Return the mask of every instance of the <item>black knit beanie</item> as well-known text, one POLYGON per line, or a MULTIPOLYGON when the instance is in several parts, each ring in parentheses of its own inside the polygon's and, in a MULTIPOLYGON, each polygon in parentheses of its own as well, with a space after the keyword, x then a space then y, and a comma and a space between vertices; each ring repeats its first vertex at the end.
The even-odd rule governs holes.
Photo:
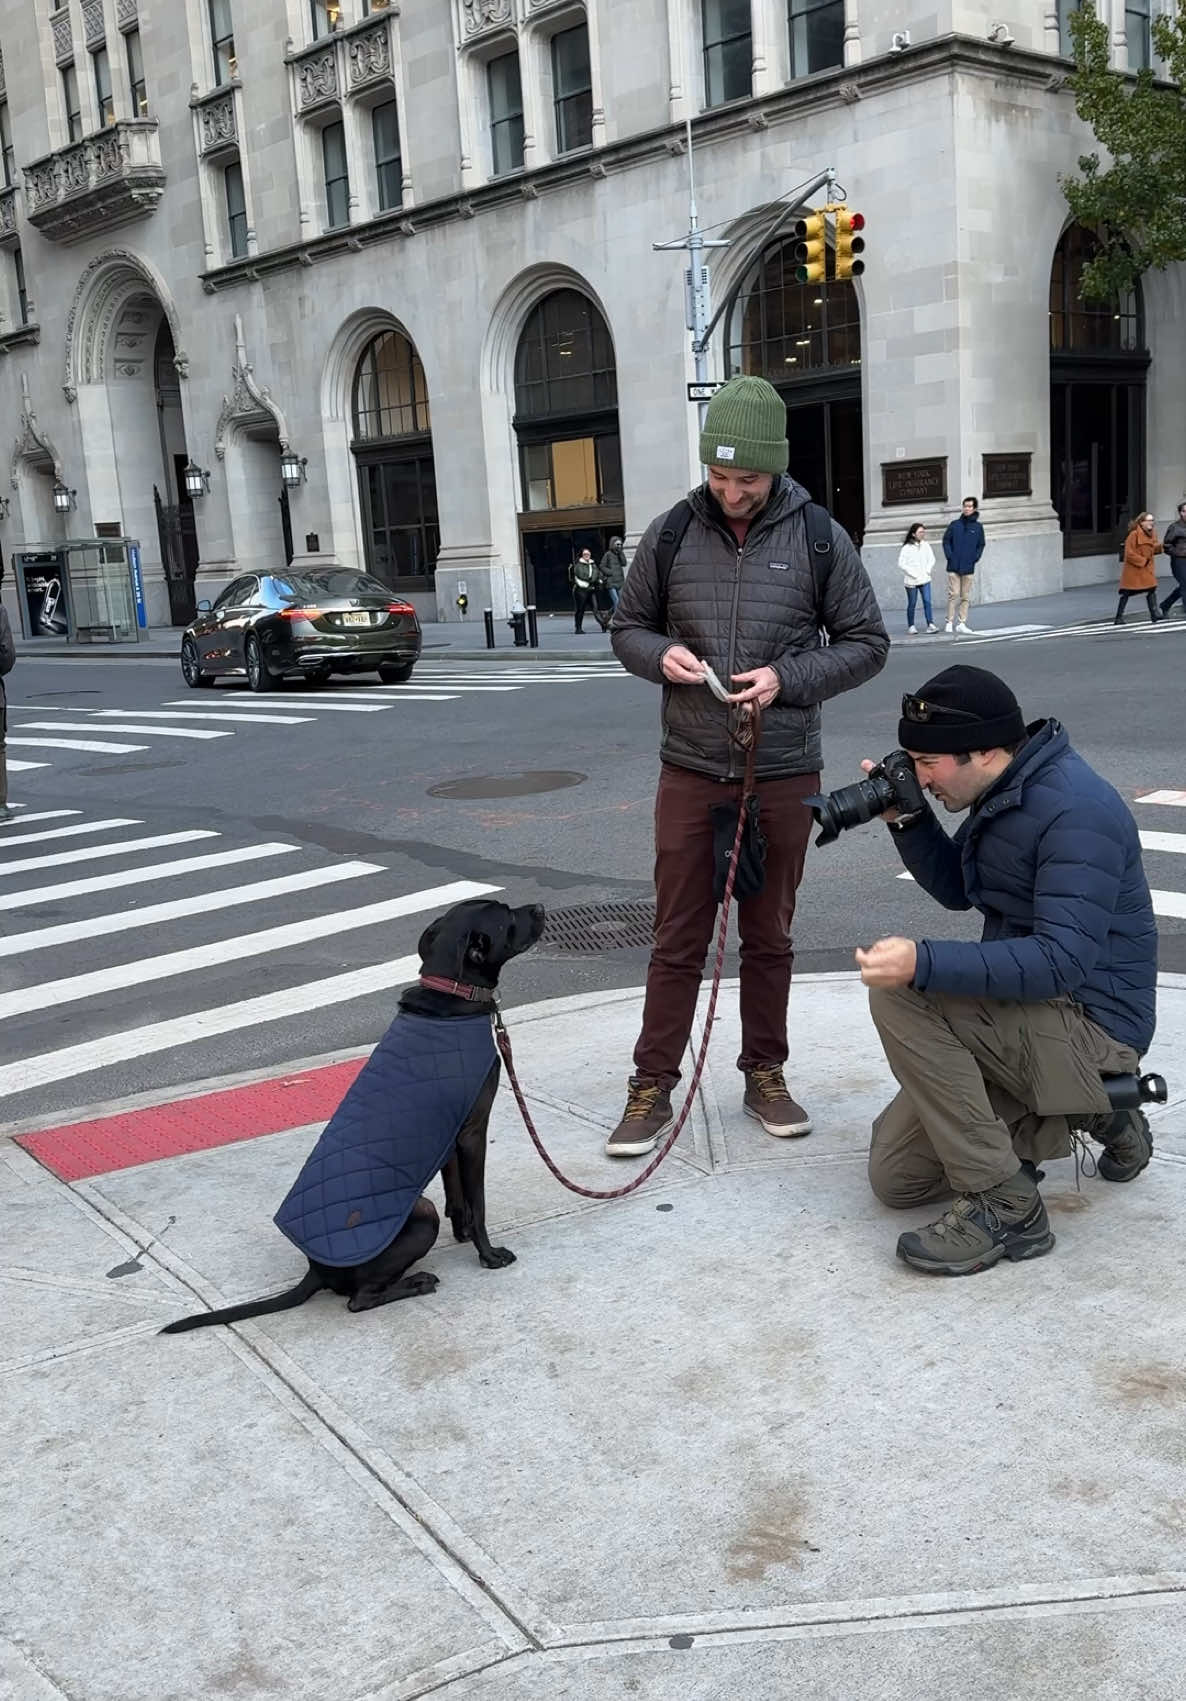
POLYGON ((917 693, 906 695, 898 731, 899 745, 908 750, 925 754, 955 754, 1013 746, 1025 740, 1027 730, 1018 702, 1006 683, 988 670, 956 664, 942 671, 924 684, 917 693))

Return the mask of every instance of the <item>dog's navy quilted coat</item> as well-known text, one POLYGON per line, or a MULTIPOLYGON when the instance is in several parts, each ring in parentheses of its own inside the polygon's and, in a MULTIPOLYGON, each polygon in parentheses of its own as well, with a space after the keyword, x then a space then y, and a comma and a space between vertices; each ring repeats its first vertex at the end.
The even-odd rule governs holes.
POLYGON ((379 1254, 400 1232, 418 1198, 445 1161, 496 1059, 490 1015, 443 1020, 401 1012, 394 1020, 330 1120, 273 1220, 279 1228, 309 1259, 332 1266, 355 1266, 379 1254))

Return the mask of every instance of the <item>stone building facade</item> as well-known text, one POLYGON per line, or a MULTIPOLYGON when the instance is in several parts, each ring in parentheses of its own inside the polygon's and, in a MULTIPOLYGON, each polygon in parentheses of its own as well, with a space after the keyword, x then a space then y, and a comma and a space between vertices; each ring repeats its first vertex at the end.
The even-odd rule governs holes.
MULTIPOLYGON (((621 531, 629 544, 698 477, 683 255, 653 250, 687 228, 689 115, 701 225, 726 245, 707 251, 713 304, 724 307, 708 359, 714 378, 740 369, 769 375, 787 400, 793 471, 855 531, 886 605, 900 601, 896 551, 909 521, 942 527, 968 492, 980 495, 989 539, 980 595, 994 601, 1112 577, 1121 524, 1141 504, 1168 518, 1186 483, 1186 316, 1181 268, 1146 278, 1135 298, 1085 311, 1074 285, 1092 238, 1069 226, 1060 181, 1090 144, 1066 90, 1064 0, 1010 12, 1004 0, 619 0, 93 0, 0 0, 0 419, 8 461, 2 551, 102 531, 141 539, 151 624, 176 623, 232 579, 291 561, 367 567, 431 617, 455 618, 462 585, 471 617, 523 600, 561 607, 571 551, 621 531), (865 273, 853 283, 797 284, 790 233, 801 185, 828 168, 866 222, 865 273), (283 452, 302 463, 296 488, 281 487, 283 452), (54 509, 54 486, 73 492, 71 512, 54 509), (187 499, 182 471, 210 474, 187 499)), ((1106 0, 1118 68, 1147 58, 1150 0, 1106 0)))

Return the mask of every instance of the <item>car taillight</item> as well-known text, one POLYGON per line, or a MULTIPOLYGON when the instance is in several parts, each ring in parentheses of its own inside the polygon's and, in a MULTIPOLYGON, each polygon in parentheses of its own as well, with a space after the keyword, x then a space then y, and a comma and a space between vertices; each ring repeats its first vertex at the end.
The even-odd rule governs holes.
POLYGON ((401 615, 414 615, 415 611, 413 605, 406 602, 398 601, 387 604, 389 613, 401 615))
POLYGON ((316 608, 285 608, 280 611, 281 618, 292 621, 314 621, 321 618, 323 611, 316 608))

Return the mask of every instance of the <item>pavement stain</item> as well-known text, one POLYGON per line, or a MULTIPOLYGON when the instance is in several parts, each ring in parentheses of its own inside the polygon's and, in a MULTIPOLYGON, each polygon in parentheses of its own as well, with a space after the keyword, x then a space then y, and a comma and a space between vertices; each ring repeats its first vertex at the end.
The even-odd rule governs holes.
POLYGON ((1186 1398, 1186 1370, 1178 1366, 1163 1364, 1152 1364, 1112 1374, 1110 1378, 1114 1393, 1127 1405, 1141 1405, 1151 1402, 1175 1404, 1186 1398))
POLYGON ((809 1512, 805 1498, 797 1489, 782 1488, 761 1497, 753 1521, 730 1542, 726 1556, 726 1573, 731 1582, 760 1582, 773 1566, 801 1567, 806 1555, 820 1551, 806 1537, 804 1526, 809 1512))
POLYGON ((1048 1211, 1063 1214, 1075 1214, 1090 1210, 1092 1202, 1085 1194, 1070 1192, 1061 1194, 1043 1193, 1043 1200, 1048 1211))

